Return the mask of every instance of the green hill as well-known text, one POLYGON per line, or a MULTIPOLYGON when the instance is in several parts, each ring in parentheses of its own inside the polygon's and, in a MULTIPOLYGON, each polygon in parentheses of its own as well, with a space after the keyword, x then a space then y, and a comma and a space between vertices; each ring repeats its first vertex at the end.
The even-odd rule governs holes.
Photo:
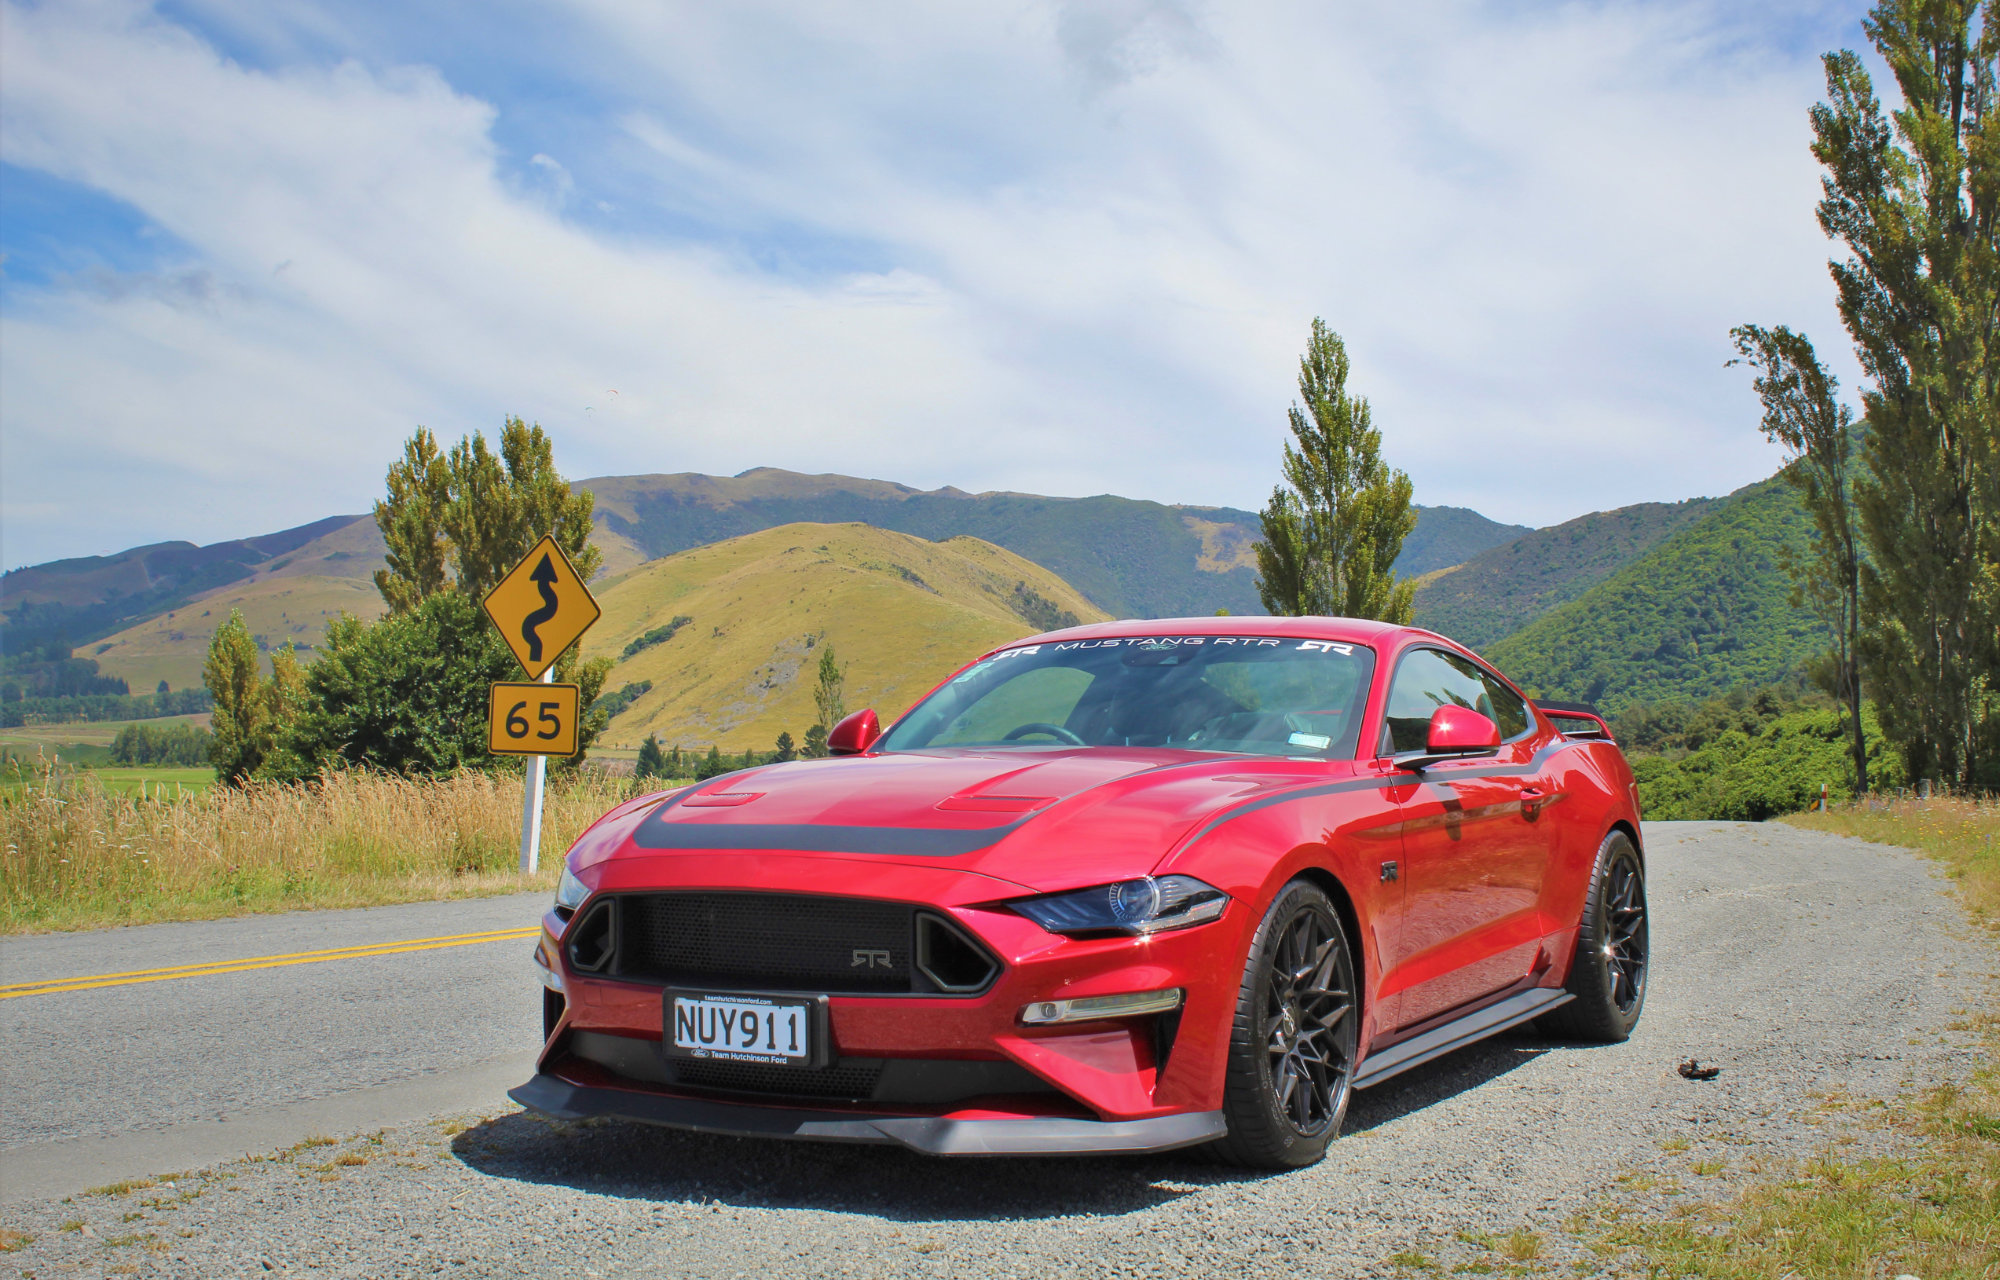
POLYGON ((1415 603, 1416 623, 1478 649, 1506 637, 1556 606, 1572 600, 1715 508, 1719 499, 1692 499, 1675 504, 1647 503, 1586 515, 1556 526, 1528 532, 1504 544, 1485 549, 1420 584, 1415 603))
POLYGON ((1769 683, 1782 678, 1827 644, 1822 626, 1807 612, 1789 604, 1790 585, 1777 560, 1782 547, 1804 553, 1809 547, 1809 521, 1793 490, 1776 476, 1715 501, 1702 516, 1577 596, 1488 647, 1487 656, 1537 696, 1591 700, 1612 712, 1636 702, 1702 698, 1742 683, 1769 683))
POLYGON ((1416 577, 1464 564, 1483 554, 1536 533, 1527 526, 1501 524, 1467 508, 1417 506, 1418 523, 1404 543, 1394 565, 1397 573, 1416 577))
POLYGON ((633 690, 599 741, 605 751, 634 751, 649 732, 671 745, 767 750, 782 730, 799 740, 814 718, 812 691, 819 644, 831 644, 846 672, 848 709, 873 706, 887 723, 959 665, 991 647, 1036 632, 1106 618, 1072 587, 1043 568, 998 547, 963 535, 938 542, 858 524, 794 524, 761 531, 647 562, 598 588, 605 615, 585 638, 585 655, 616 660, 607 691, 633 690))

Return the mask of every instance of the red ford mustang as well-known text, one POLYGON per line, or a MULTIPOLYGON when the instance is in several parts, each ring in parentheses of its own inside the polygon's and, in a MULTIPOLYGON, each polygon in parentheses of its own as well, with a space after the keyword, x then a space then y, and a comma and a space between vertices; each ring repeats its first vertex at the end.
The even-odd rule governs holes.
POLYGON ((828 738, 836 758, 754 768, 620 806, 576 841, 539 946, 547 1038, 537 1074, 511 1096, 556 1117, 609 1116, 715 1132, 894 1143, 937 1154, 1137 1153, 1210 1143, 1223 1158, 1259 1168, 1310 1164, 1339 1131, 1350 1093, 1532 1018, 1565 1038, 1622 1041, 1640 1017, 1649 948, 1638 808, 1631 772, 1599 719, 1580 708, 1536 704, 1460 645, 1421 630, 1343 619, 1208 618, 1110 623, 1051 633, 988 653, 954 675, 882 734, 872 711, 847 717, 828 738))

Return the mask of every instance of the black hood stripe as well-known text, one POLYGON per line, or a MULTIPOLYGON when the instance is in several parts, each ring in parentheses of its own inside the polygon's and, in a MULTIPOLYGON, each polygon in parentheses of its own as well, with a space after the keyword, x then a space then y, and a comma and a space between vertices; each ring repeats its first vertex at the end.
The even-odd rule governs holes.
POLYGON ((633 845, 653 850, 784 851, 938 857, 956 857, 988 848, 1025 823, 1032 814, 1002 826, 978 828, 942 828, 705 822, 701 823, 657 821, 650 817, 632 836, 633 845))
MULTIPOLYGON (((760 824, 756 823, 671 821, 666 813, 701 788, 692 788, 655 807, 632 834, 632 844, 642 849, 668 851, 756 851, 867 854, 915 857, 958 857, 990 848, 1029 822, 1054 808, 1032 812, 1003 825, 972 828, 859 826, 810 823, 760 824)), ((1288 789, 1251 800, 1216 817, 1178 847, 1185 849, 1223 824, 1275 804, 1312 797, 1424 783, 1449 786, 1450 780, 1407 771, 1389 775, 1288 789)), ((1526 775, 1537 771, 1551 754, 1572 744, 1559 740, 1548 745, 1526 764, 1477 770, 1478 777, 1526 775)), ((1152 772, 1193 767, 1209 761, 1177 763, 1152 772)))

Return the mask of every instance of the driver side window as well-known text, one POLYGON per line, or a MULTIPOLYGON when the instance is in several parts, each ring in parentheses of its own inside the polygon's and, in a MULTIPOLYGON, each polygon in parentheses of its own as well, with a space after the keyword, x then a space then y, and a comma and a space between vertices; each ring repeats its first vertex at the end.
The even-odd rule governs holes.
POLYGON ((1460 656, 1433 649, 1415 649, 1406 654, 1399 664, 1390 689, 1385 724, 1385 751, 1390 754, 1422 750, 1427 746, 1429 719, 1437 708, 1452 704, 1473 710, 1497 722, 1503 741, 1517 737, 1529 727, 1525 704, 1505 686, 1460 656))
POLYGON ((1092 681, 1091 674, 1069 666, 1034 667, 988 691, 985 696, 959 712, 942 731, 930 738, 927 745, 994 744, 1022 725, 1036 722, 1064 726, 1092 681))

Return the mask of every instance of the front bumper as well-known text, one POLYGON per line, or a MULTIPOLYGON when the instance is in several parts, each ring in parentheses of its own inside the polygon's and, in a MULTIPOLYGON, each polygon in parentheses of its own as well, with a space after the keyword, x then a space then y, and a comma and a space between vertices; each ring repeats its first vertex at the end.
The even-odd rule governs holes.
POLYGON ((1136 1120, 1096 1120, 1062 1117, 967 1119, 930 1115, 888 1116, 746 1104, 573 1084, 542 1072, 508 1094, 521 1105, 560 1119, 613 1118, 718 1134, 843 1142, 896 1144, 931 1155, 1096 1155, 1164 1152, 1224 1137, 1227 1129, 1221 1112, 1184 1113, 1136 1120))

